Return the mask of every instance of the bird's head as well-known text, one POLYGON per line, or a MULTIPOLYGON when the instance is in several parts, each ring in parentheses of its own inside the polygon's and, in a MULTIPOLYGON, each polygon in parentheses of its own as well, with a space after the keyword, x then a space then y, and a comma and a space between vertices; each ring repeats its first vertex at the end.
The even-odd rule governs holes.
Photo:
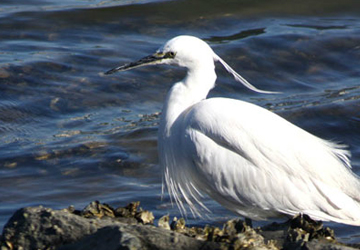
POLYGON ((202 40, 198 38, 191 36, 181 35, 183 36, 178 36, 172 39, 167 42, 153 54, 145 57, 137 61, 133 62, 117 67, 106 72, 105 74, 110 74, 114 73, 118 71, 123 71, 128 70, 139 67, 148 65, 165 64, 175 65, 188 68, 191 68, 208 64, 214 64, 214 53, 208 44, 202 40))
POLYGON ((252 85, 234 70, 223 60, 217 55, 216 55, 208 44, 202 40, 196 37, 183 35, 174 38, 165 43, 156 53, 145 57, 137 61, 133 62, 117 67, 105 72, 105 74, 111 74, 120 71, 124 71, 147 65, 166 64, 176 65, 188 68, 188 70, 194 70, 206 69, 204 70, 214 69, 214 62, 220 62, 229 73, 233 75, 235 79, 241 83, 246 87, 256 92, 263 93, 273 94, 278 92, 265 91, 258 89, 252 85))

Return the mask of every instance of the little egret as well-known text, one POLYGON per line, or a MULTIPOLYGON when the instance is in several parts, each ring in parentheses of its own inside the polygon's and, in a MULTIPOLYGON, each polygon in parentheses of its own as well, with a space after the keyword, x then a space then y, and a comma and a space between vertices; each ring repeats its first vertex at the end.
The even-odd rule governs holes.
POLYGON ((137 61, 109 70, 105 75, 146 65, 163 64, 177 65, 187 69, 186 77, 182 81, 175 83, 168 93, 163 108, 159 128, 158 145, 160 164, 164 169, 164 178, 170 195, 176 202, 181 212, 186 214, 185 201, 194 215, 201 215, 201 207, 208 211, 201 199, 205 193, 228 209, 242 216, 256 220, 263 220, 281 215, 294 215, 300 213, 306 213, 314 219, 360 226, 360 179, 352 172, 349 158, 350 154, 343 146, 319 138, 290 123, 281 117, 259 106, 242 101, 226 98, 206 98, 209 92, 215 85, 216 76, 215 69, 215 62, 220 62, 233 77, 251 90, 262 93, 271 93, 256 88, 237 73, 211 49, 209 45, 200 39, 192 36, 179 36, 170 40, 155 53, 137 61))

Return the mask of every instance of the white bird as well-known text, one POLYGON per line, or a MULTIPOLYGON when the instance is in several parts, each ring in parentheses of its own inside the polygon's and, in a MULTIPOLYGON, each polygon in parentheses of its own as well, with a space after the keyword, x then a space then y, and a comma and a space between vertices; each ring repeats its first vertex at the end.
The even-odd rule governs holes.
POLYGON ((182 81, 175 83, 168 93, 164 104, 159 128, 158 145, 160 164, 164 169, 165 181, 170 195, 176 202, 180 210, 186 213, 184 202, 188 203, 190 209, 194 215, 201 215, 201 207, 208 210, 201 200, 204 192, 228 209, 242 216, 256 220, 263 220, 281 215, 292 215, 304 213, 317 220, 329 221, 360 226, 360 179, 352 172, 349 158, 350 154, 343 146, 319 138, 292 124, 276 114, 256 105, 242 101, 228 98, 206 98, 210 90, 215 86, 216 76, 214 63, 219 62, 240 82, 251 90, 262 93, 272 93, 257 89, 237 73, 217 55, 213 51, 208 44, 198 38, 190 36, 179 36, 170 40, 154 54, 137 61, 109 70, 106 74, 127 70, 145 65, 162 64, 169 64, 187 68, 187 75, 182 81))

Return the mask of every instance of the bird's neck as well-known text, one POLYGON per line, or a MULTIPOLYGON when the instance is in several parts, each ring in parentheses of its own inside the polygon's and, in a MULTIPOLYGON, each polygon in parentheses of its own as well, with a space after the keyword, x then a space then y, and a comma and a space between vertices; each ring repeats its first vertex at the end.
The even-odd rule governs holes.
POLYGON ((160 136, 169 136, 170 131, 173 124, 179 116, 184 111, 195 104, 206 98, 210 90, 215 86, 216 75, 213 63, 207 67, 197 68, 192 70, 188 70, 186 77, 181 81, 175 84, 169 91, 164 104, 160 125, 160 136))

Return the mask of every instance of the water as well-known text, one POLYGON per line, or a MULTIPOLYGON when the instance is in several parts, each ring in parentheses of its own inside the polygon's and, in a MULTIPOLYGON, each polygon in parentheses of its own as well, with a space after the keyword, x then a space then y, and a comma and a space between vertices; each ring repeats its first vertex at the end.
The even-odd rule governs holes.
MULTIPOLYGON (((156 135, 163 99, 171 84, 183 76, 184 70, 167 66, 143 68, 110 76, 100 74, 122 63, 138 59, 154 51, 167 40, 179 34, 190 34, 205 39, 217 53, 253 84, 261 89, 281 91, 281 95, 261 95, 245 90, 218 66, 218 84, 210 96, 225 96, 249 101, 272 110, 316 135, 348 144, 352 154, 354 171, 360 174, 360 2, 355 0, 337 1, 230 1, 185 0, 181 1, 106 1, 86 0, 78 1, 29 0, 23 1, 1 1, 0 6, 0 227, 1 229, 15 210, 23 206, 45 205, 56 209, 66 207, 71 204, 80 209, 95 199, 116 206, 122 206, 131 201, 140 200, 144 208, 154 211, 156 217, 167 213, 180 217, 177 207, 172 207, 167 195, 161 201, 161 170, 158 165, 156 146, 156 135)), ((195 220, 189 217, 188 223, 199 224, 222 221, 235 216, 210 200, 205 203, 214 211, 210 219, 195 220)), ((343 242, 360 242, 360 234, 356 227, 329 223, 343 242)))

